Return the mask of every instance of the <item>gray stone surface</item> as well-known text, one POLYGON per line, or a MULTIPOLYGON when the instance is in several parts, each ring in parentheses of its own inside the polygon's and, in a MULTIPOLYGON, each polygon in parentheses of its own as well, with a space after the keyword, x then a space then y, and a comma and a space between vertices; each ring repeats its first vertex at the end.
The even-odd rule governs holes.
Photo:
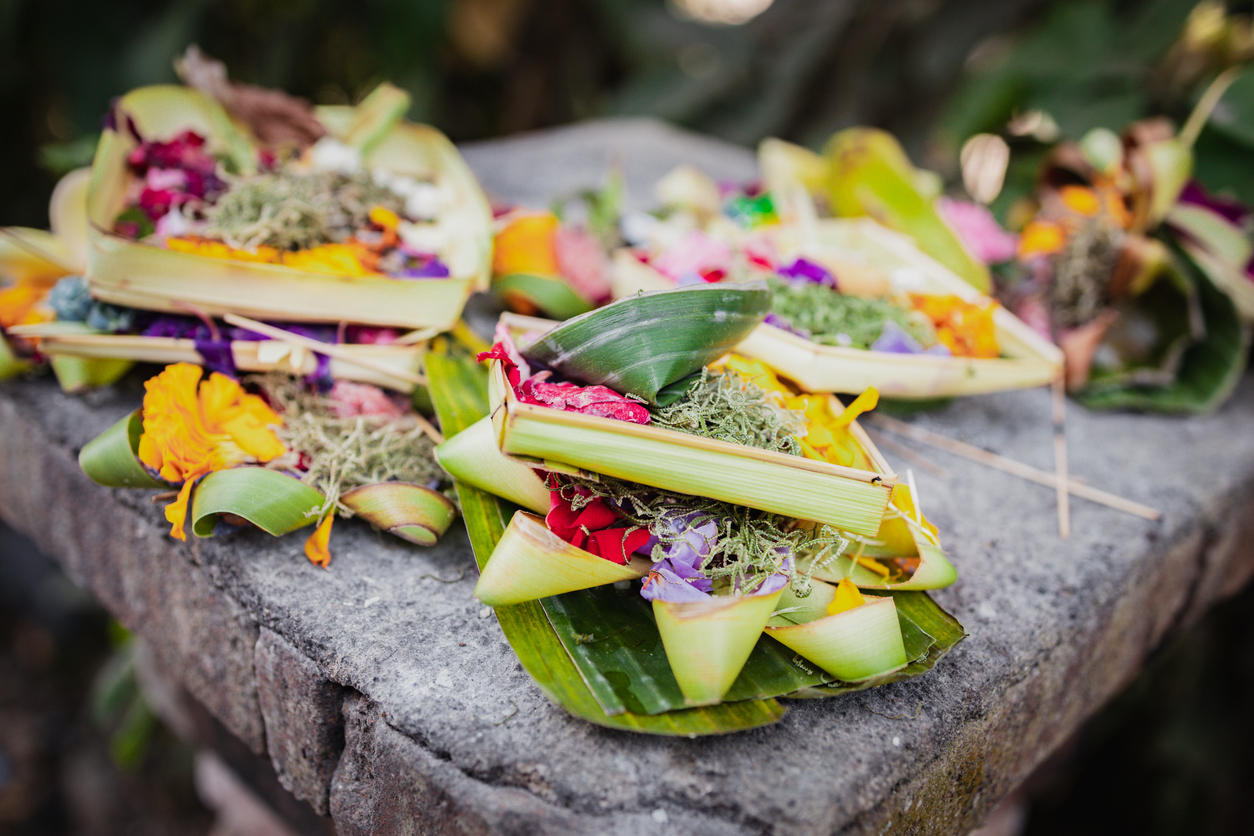
MULTIPOLYGON (((326 793, 330 811, 342 833, 956 833, 979 823, 1008 791, 1137 671, 1149 653, 1254 573, 1249 535, 1254 529, 1254 382, 1247 377, 1230 403, 1212 417, 1177 418, 1068 411, 1072 473, 1097 486, 1156 507, 1165 515, 1155 524, 1074 499, 1071 540, 1058 539, 1052 492, 938 452, 926 452, 948 475, 915 472, 923 503, 960 571, 959 584, 934 596, 963 621, 972 636, 922 678, 842 698, 792 702, 790 714, 773 727, 720 738, 672 739, 608 731, 572 718, 547 700, 521 669, 490 612, 471 599, 475 573, 464 535, 455 528, 435 549, 413 547, 357 524, 336 525, 332 568, 320 571, 303 559, 300 535, 276 540, 256 531, 182 545, 167 538, 162 514, 144 492, 99 489, 79 473, 74 456, 85 442, 140 403, 138 382, 85 397, 62 396, 48 380, 0 385, 0 512, 147 639, 162 664, 254 751, 267 752, 302 797, 320 799, 325 770, 297 768, 292 746, 313 745, 307 764, 336 762, 326 793), (343 752, 320 709, 301 715, 291 699, 324 685, 343 687, 343 752)), ((599 181, 606 159, 620 159, 638 203, 648 205, 647 184, 676 161, 697 161, 723 177, 752 174, 750 155, 641 121, 594 125, 473 147, 466 152, 488 189, 504 199, 532 199, 599 181)), ((1046 469, 1053 467, 1048 397, 1037 390, 969 399, 915 419, 919 424, 1046 469)))

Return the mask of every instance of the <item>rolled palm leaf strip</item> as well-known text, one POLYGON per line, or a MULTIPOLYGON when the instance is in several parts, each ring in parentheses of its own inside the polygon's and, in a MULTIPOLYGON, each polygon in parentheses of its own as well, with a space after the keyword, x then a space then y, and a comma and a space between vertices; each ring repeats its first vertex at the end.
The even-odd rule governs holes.
POLYGON ((585 383, 605 385, 623 394, 633 395, 662 406, 678 398, 682 392, 670 392, 660 400, 659 392, 687 378, 732 349, 759 324, 769 311, 772 294, 763 282, 739 284, 712 284, 674 289, 625 298, 567 321, 520 349, 523 356, 585 383))
POLYGON ((79 453, 79 465, 88 477, 99 484, 110 487, 169 489, 170 484, 153 476, 138 460, 138 443, 143 431, 141 410, 137 409, 86 444, 79 453))
MULTIPOLYGON (((601 726, 659 735, 688 737, 735 732, 775 723, 787 710, 775 699, 744 700, 710 707, 671 711, 654 716, 625 712, 610 716, 605 712, 564 647, 539 601, 496 608, 497 622, 525 668, 545 694, 575 716, 601 726)), ((449 354, 447 344, 440 344, 428 358, 427 370, 432 382, 431 393, 444 432, 451 438, 487 414, 486 375, 470 356, 456 357, 449 354)), ((509 503, 458 479, 457 488, 468 535, 481 571, 506 528, 506 522, 516 509, 509 503)))
POLYGON ((512 455, 527 456, 662 489, 721 500, 792 517, 823 522, 851 532, 872 536, 880 529, 895 477, 633 423, 521 403, 508 385, 498 361, 492 361, 490 389, 505 408, 494 408, 493 421, 502 451, 512 455))
POLYGON ((276 537, 316 522, 324 502, 322 494, 291 476, 258 467, 237 467, 207 474, 194 488, 191 504, 192 531, 199 537, 212 537, 220 515, 227 514, 241 517, 276 537))
POLYGON ((339 500, 355 514, 375 526, 410 542, 425 546, 434 545, 446 531, 456 515, 456 508, 442 493, 412 483, 392 482, 381 482, 356 488, 339 495, 339 500))

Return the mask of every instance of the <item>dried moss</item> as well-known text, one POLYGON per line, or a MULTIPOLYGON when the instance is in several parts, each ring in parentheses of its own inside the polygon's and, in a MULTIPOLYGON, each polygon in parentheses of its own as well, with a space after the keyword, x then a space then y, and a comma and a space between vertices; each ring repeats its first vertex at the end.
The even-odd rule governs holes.
POLYGON ((351 512, 338 501, 342 493, 361 486, 392 480, 427 485, 444 479, 444 473, 433 458, 434 445, 410 415, 397 419, 361 416, 342 418, 333 413, 329 397, 309 391, 302 380, 280 374, 268 374, 248 378, 265 392, 285 420, 276 433, 305 469, 302 481, 327 496, 323 512, 335 507, 342 515, 351 516, 351 512))
POLYGON ((652 424, 658 427, 762 449, 797 455, 801 452, 797 437, 806 435, 805 415, 784 407, 779 399, 732 371, 711 372, 704 368, 698 382, 680 399, 673 404, 651 412, 652 424))
POLYGON ((365 171, 348 174, 332 171, 265 173, 235 181, 227 192, 205 212, 209 224, 202 234, 236 248, 252 250, 261 245, 284 250, 304 250, 328 243, 343 242, 367 224, 369 211, 378 205, 402 215, 405 201, 403 197, 378 183, 365 171))
POLYGON ((889 300, 860 297, 838 293, 827 287, 811 283, 793 284, 771 279, 773 294, 772 313, 784 320, 794 329, 806 332, 814 343, 868 349, 881 337, 886 322, 891 320, 926 347, 936 344, 937 340, 934 328, 922 315, 916 315, 889 300))

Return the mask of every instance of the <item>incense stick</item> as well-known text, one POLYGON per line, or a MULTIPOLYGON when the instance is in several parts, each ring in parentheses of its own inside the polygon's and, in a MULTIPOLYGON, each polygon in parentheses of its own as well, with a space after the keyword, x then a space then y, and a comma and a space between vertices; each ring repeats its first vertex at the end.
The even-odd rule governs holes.
MULTIPOLYGON (((252 319, 234 314, 227 314, 222 318, 230 324, 323 354, 420 385, 426 385, 427 381, 424 376, 405 370, 392 367, 371 358, 360 357, 338 345, 327 343, 283 330, 252 319)), ((415 418, 425 434, 438 444, 444 441, 442 434, 422 416, 415 411, 415 418)))
MULTIPOLYGON (((1046 472, 1016 461, 965 443, 882 415, 872 414, 862 418, 868 422, 886 431, 943 449, 954 454, 1047 487, 1056 487, 1058 479, 1056 474, 1046 472)), ((1091 487, 1072 478, 1066 482, 1069 494, 1146 519, 1157 520, 1161 518, 1161 512, 1147 506, 1091 487)))
POLYGON ((1065 431, 1065 390, 1063 377, 1061 375, 1052 382, 1052 407, 1054 430, 1055 477, 1060 539, 1069 539, 1070 530, 1067 453, 1065 431))
POLYGON ((942 479, 948 478, 948 471, 909 447, 902 444, 880 431, 870 430, 868 434, 872 436, 876 446, 892 452, 906 461, 942 479))

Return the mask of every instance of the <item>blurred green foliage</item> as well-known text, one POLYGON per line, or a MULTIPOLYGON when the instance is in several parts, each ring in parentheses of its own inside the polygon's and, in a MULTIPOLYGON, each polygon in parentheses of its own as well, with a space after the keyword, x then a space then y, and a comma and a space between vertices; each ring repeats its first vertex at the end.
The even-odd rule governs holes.
POLYGON ((906 138, 921 140, 975 43, 1027 21, 1047 0, 935 0, 926 4, 864 0, 778 0, 761 16, 742 26, 715 26, 686 19, 673 10, 679 0, 225 0, 130 0, 107 4, 73 0, 0 0, 0 106, 7 117, 0 139, 0 221, 43 226, 54 172, 82 161, 111 98, 141 84, 175 81, 171 61, 193 42, 226 64, 235 80, 280 88, 322 103, 350 102, 385 78, 408 90, 414 99, 410 117, 435 124, 457 141, 493 137, 601 115, 652 115, 747 145, 773 134, 817 146, 837 128, 860 123, 881 125, 906 138))

